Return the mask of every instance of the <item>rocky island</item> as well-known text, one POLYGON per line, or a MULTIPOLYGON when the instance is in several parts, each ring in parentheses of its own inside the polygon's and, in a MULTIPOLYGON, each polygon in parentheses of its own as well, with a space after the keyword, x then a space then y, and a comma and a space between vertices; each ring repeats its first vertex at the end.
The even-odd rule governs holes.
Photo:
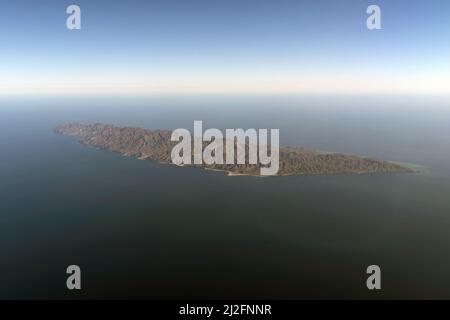
MULTIPOLYGON (((171 140, 171 130, 159 130, 151 131, 143 128, 121 127, 101 123, 91 124, 67 123, 54 128, 56 133, 78 138, 81 143, 103 149, 116 152, 122 155, 135 157, 154 161, 160 163, 171 164, 171 150, 177 144, 171 140)), ((279 152, 279 168, 278 175, 324 174, 381 173, 410 173, 415 171, 402 165, 386 161, 352 155, 312 150, 299 147, 280 147, 279 152)), ((206 169, 225 171, 230 175, 245 175, 260 176, 259 165, 245 164, 241 165, 231 164, 218 164, 208 165, 204 164, 200 166, 206 169)))

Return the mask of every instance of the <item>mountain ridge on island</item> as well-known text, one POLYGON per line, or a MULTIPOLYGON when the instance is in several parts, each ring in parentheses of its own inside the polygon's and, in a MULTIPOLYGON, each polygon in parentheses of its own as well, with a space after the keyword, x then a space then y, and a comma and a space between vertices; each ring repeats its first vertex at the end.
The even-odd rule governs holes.
MULTIPOLYGON (((151 131, 143 128, 125 127, 120 127, 108 124, 97 123, 93 124, 66 123, 56 127, 53 132, 78 138, 80 143, 115 152, 125 156, 130 156, 153 161, 164 164, 171 164, 171 151, 177 142, 171 141, 171 130, 159 130, 151 131)), ((299 147, 279 147, 279 167, 278 176, 309 174, 346 174, 379 173, 411 173, 415 171, 405 166, 387 161, 353 155, 312 150, 299 147)), ((260 176, 260 165, 245 164, 241 165, 233 164, 218 164, 208 165, 195 165, 209 170, 226 171, 230 175, 243 175, 260 176)))

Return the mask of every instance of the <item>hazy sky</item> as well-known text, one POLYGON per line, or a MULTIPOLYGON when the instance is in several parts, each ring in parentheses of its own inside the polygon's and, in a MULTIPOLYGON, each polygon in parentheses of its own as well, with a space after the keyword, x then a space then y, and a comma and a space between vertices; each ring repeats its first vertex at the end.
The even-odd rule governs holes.
POLYGON ((450 1, 445 0, 178 0, 70 0, 0 0, 0 94, 28 93, 183 92, 291 92, 324 93, 450 93, 450 1), (69 31, 66 27, 66 7, 71 4, 80 5, 82 13, 82 30, 69 31), (378 4, 382 11, 382 30, 369 31, 366 26, 368 4, 378 4))

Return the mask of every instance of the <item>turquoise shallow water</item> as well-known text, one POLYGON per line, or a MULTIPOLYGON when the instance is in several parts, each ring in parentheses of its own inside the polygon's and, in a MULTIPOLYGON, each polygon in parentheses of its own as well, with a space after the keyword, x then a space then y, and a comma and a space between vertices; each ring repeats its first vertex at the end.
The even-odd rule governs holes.
POLYGON ((81 296, 88 298, 289 298, 450 298, 450 148, 450 102, 443 98, 293 97, 157 96, 136 98, 125 97, 57 98, 0 98, 0 298, 68 298, 81 296), (394 161, 420 164, 428 169, 417 174, 305 176, 262 179, 251 177, 228 177, 222 173, 155 164, 80 145, 73 139, 53 134, 53 126, 65 121, 101 122, 158 129, 192 128, 193 120, 203 120, 210 128, 279 128, 282 143, 326 150, 366 155, 394 161), (83 277, 83 292, 75 293, 65 290, 65 268, 70 264, 81 265, 83 277), (380 264, 382 272, 382 292, 369 292, 365 286, 365 268, 371 264, 380 264))

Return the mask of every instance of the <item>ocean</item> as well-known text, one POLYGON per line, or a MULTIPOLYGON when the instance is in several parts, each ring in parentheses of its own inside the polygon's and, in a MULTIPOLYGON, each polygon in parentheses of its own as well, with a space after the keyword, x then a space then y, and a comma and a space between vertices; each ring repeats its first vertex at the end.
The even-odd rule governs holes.
POLYGON ((205 95, 118 96, 37 96, 0 98, 0 299, 40 298, 111 298, 198 299, 403 298, 450 298, 450 97, 422 96, 205 95), (279 128, 281 144, 354 154, 419 165, 419 172, 412 174, 314 175, 263 178, 244 176, 229 177, 224 173, 156 164, 81 145, 74 138, 53 134, 53 128, 63 122, 106 123, 155 129, 193 128, 193 120, 202 120, 207 128, 279 128), (74 263, 82 269, 82 291, 69 291, 66 287, 66 268, 74 263), (382 290, 371 291, 366 288, 366 267, 374 264, 381 267, 382 290))

